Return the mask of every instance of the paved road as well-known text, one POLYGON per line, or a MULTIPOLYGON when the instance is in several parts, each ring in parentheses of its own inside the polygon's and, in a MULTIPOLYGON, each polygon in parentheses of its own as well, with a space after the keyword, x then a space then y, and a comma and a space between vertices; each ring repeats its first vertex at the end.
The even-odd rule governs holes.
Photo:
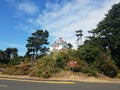
POLYGON ((120 90, 120 84, 118 83, 114 84, 116 83, 93 83, 77 82, 73 83, 75 82, 59 82, 51 81, 53 82, 49 81, 48 82, 46 81, 42 81, 38 82, 32 81, 28 81, 12 80, 8 80, 0 79, 0 90, 120 90))

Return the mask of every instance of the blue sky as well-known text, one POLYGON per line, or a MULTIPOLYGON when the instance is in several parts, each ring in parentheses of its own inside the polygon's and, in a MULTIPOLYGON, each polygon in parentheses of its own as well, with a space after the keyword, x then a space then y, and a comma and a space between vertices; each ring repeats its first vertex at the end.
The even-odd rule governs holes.
POLYGON ((89 35, 88 32, 88 30, 94 29, 100 20, 101 21, 104 17, 104 16, 111 7, 114 4, 119 2, 119 0, 0 0, 0 50, 5 50, 5 49, 10 47, 12 48, 14 47, 18 49, 20 55, 24 55, 26 51, 26 47, 25 46, 27 42, 27 38, 31 35, 32 32, 34 32, 39 29, 48 30, 50 35, 49 38, 49 42, 51 43, 55 41, 60 37, 63 37, 64 40, 68 42, 73 44, 74 48, 76 48, 76 40, 75 31, 81 29, 83 30, 83 34, 84 34, 83 40, 85 40, 85 37, 89 35))

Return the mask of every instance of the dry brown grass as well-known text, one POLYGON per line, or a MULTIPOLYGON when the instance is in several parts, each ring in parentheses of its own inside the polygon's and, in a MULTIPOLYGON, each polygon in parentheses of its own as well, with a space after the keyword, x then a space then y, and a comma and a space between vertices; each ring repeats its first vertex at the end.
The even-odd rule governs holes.
POLYGON ((0 76, 4 77, 15 78, 20 78, 24 79, 25 78, 29 79, 30 77, 30 79, 41 80, 66 80, 75 81, 90 82, 94 82, 98 83, 96 82, 103 83, 120 83, 120 79, 115 79, 103 76, 103 75, 98 76, 100 77, 91 77, 86 74, 82 73, 75 73, 67 71, 62 71, 62 72, 55 74, 53 77, 49 78, 45 79, 47 78, 41 78, 26 76, 16 76, 2 75, 0 73, 0 76))

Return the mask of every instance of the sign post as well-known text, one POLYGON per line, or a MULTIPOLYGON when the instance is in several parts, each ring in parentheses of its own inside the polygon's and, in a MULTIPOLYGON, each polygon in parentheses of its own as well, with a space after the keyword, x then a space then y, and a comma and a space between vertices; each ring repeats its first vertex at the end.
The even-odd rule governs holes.
POLYGON ((77 61, 73 60, 71 60, 71 62, 70 60, 68 64, 71 69, 72 72, 74 70, 72 69, 78 66, 77 64, 77 61))

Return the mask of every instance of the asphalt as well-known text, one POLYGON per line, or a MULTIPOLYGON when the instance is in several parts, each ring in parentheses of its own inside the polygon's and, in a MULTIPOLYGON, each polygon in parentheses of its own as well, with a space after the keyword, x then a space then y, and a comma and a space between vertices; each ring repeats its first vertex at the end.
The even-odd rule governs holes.
POLYGON ((80 82, 64 81, 42 81, 30 80, 16 79, 4 78, 0 78, 0 90, 120 90, 120 84, 118 83, 92 83, 80 82))

